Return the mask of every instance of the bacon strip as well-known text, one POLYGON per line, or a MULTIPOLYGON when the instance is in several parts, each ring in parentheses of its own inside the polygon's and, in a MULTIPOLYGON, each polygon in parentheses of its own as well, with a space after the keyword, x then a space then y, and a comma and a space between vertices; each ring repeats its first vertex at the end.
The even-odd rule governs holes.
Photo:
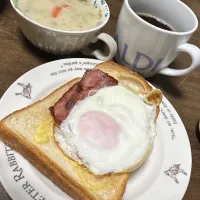
POLYGON ((49 108, 52 115, 53 116, 56 123, 59 124, 68 117, 69 114, 72 109, 77 102, 86 98, 86 97, 94 95, 96 91, 104 87, 106 87, 118 85, 118 81, 112 77, 102 71, 98 69, 92 69, 94 70, 87 71, 84 75, 82 79, 71 87, 55 104, 54 106, 49 108))

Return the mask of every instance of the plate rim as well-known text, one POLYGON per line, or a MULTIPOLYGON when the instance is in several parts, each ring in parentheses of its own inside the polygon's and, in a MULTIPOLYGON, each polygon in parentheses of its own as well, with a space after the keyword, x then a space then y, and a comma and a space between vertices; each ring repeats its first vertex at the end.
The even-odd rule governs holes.
MULTIPOLYGON (((6 94, 10 88, 18 82, 18 80, 22 78, 33 71, 50 64, 64 61, 77 60, 75 61, 79 60, 92 61, 97 63, 98 64, 104 62, 104 61, 99 60, 95 59, 85 58, 63 58, 65 59, 60 59, 44 63, 33 68, 23 74, 16 79, 4 92, 0 99, 0 107, 2 106, 2 102, 6 95, 6 94)), ((183 198, 187 191, 189 184, 191 180, 192 164, 192 152, 190 140, 188 135, 187 130, 181 118, 178 113, 174 107, 167 98, 166 98, 163 93, 163 96, 165 100, 169 104, 171 105, 177 114, 179 118, 181 123, 180 126, 181 126, 185 129, 186 135, 185 135, 189 145, 188 148, 190 155, 191 160, 190 167, 190 171, 188 171, 189 176, 187 186, 183 188, 185 188, 184 192, 182 192, 182 198, 183 198)), ((6 185, 6 182, 2 177, 0 172, 0 181, 2 185, 2 186, 11 199, 15 200, 19 200, 20 199, 16 199, 14 193, 9 190, 6 185)), ((147 82, 153 87, 154 87, 151 83, 147 82)), ((0 143, 4 144, 3 142, 0 143)))

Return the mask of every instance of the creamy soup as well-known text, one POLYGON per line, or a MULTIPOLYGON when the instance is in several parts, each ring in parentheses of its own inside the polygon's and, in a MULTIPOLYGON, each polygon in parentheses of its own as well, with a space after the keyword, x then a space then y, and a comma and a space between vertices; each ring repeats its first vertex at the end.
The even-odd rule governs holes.
POLYGON ((101 19, 101 14, 99 9, 94 6, 90 0, 18 0, 18 6, 21 11, 28 17, 33 20, 39 23, 48 27, 61 30, 76 31, 83 30, 87 30, 93 28, 97 26, 101 19))

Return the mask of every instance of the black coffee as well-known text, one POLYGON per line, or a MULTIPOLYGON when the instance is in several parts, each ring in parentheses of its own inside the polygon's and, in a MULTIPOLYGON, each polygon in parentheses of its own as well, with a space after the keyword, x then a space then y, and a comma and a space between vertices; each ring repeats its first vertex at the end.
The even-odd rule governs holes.
POLYGON ((147 22, 159 28, 169 31, 174 31, 174 29, 164 21, 154 16, 147 14, 145 14, 141 13, 143 14, 138 13, 139 18, 140 17, 147 22))

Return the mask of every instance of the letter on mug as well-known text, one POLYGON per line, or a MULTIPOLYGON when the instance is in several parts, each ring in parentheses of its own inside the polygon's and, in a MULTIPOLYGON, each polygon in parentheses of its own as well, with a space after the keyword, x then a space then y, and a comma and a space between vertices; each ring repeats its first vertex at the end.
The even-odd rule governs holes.
POLYGON ((137 54, 133 64, 133 68, 141 70, 146 70, 152 68, 151 70, 153 73, 156 69, 161 63, 163 59, 164 58, 159 59, 155 64, 154 66, 154 62, 153 59, 146 55, 140 52, 137 52, 137 54), (140 60, 145 58, 148 62, 149 63, 145 66, 141 68, 141 66, 139 69, 138 65, 140 60))
POLYGON ((152 67, 154 63, 152 59, 146 55, 142 53, 139 52, 138 51, 134 61, 133 66, 135 69, 144 70, 146 70, 152 67), (138 67, 138 65, 139 61, 143 58, 142 57, 146 59, 148 62, 149 63, 145 66, 141 68, 138 67))
MULTIPOLYGON (((124 64, 133 70, 135 69, 140 70, 147 70, 151 68, 151 71, 154 72, 161 63, 163 60, 163 58, 159 59, 155 64, 154 66, 154 62, 153 59, 146 55, 138 51, 137 52, 136 56, 134 60, 133 64, 129 64, 126 60, 126 56, 128 51, 128 47, 129 48, 127 43, 125 43, 123 49, 122 56, 122 60, 124 64), (139 68, 139 63, 142 59, 147 61, 147 65, 140 67, 139 68)), ((119 47, 119 39, 117 34, 115 38, 118 47, 117 52, 118 56, 120 56, 119 47)))

